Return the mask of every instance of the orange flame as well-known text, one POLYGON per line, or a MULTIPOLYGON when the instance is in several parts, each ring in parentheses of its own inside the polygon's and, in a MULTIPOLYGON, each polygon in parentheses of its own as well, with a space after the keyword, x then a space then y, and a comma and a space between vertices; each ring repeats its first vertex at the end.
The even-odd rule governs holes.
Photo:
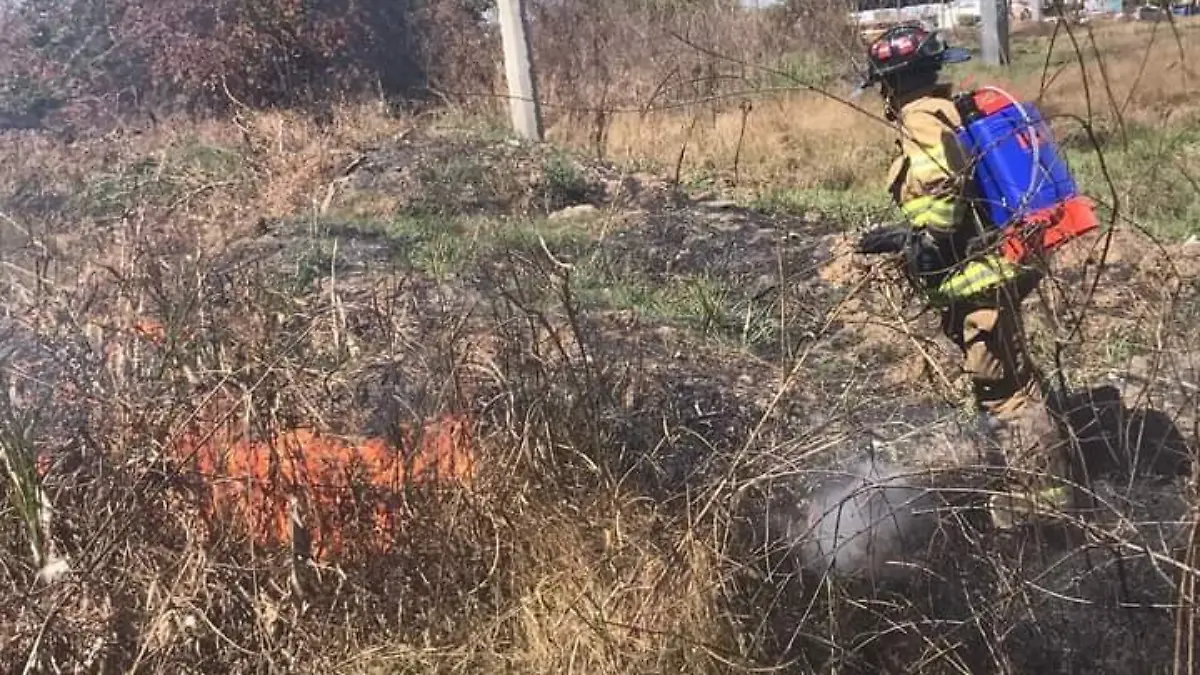
MULTIPOLYGON (((390 504, 407 486, 469 480, 475 470, 468 426, 464 417, 449 416, 424 424, 417 449, 406 460, 403 452, 379 438, 368 438, 358 443, 305 429, 285 431, 269 441, 180 443, 176 450, 180 457, 189 457, 209 488, 204 510, 209 523, 237 521, 245 525, 256 545, 271 546, 293 542, 292 503, 293 499, 308 513, 303 528, 312 538, 313 554, 317 559, 343 552, 347 531, 366 520, 370 525, 369 541, 359 541, 377 550, 384 548, 395 532, 395 514, 390 504)), ((411 429, 406 429, 406 447, 412 448, 411 429)))
MULTIPOLYGON (((312 538, 312 553, 317 559, 341 553, 350 530, 365 520, 370 524, 369 541, 358 541, 377 550, 386 548, 396 528, 393 504, 406 487, 421 484, 433 485, 470 479, 474 473, 474 457, 468 420, 464 416, 448 415, 425 423, 416 442, 411 425, 402 428, 402 448, 396 448, 383 438, 347 439, 303 429, 288 430, 266 441, 248 441, 232 433, 189 435, 170 449, 174 457, 190 465, 201 476, 208 490, 201 508, 209 526, 231 522, 242 522, 257 545, 270 546, 292 543, 298 524, 293 523, 293 501, 306 514, 301 529, 312 538)), ((166 328, 153 318, 142 317, 133 324, 131 333, 156 345, 165 344, 166 328)))

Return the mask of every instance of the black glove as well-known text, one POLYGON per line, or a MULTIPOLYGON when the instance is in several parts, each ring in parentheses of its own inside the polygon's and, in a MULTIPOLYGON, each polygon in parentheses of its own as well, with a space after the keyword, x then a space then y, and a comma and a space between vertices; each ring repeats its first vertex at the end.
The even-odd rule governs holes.
POLYGON ((856 251, 863 254, 903 253, 905 266, 911 281, 920 286, 930 287, 938 285, 950 270, 939 242, 933 233, 927 230, 914 231, 905 226, 890 225, 878 227, 867 232, 860 238, 856 251))
POLYGON ((901 226, 881 226, 866 232, 860 239, 856 251, 863 254, 870 254, 899 253, 904 251, 911 235, 909 228, 901 226))
POLYGON ((940 241, 934 233, 928 230, 914 233, 908 243, 908 249, 905 256, 909 269, 910 277, 913 281, 929 287, 934 287, 940 284, 952 270, 953 264, 950 258, 946 255, 946 248, 950 243, 944 240, 940 241))
POLYGON ((946 272, 947 265, 943 262, 941 251, 933 237, 925 232, 915 233, 909 244, 907 255, 915 272, 922 275, 931 275, 946 272))

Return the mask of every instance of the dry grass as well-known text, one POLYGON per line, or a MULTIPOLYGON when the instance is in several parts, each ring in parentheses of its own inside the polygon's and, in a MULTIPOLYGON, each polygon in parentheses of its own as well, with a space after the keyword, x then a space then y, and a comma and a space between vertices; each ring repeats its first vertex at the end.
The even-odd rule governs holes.
MULTIPOLYGON (((784 185, 801 189, 827 189, 842 190, 866 186, 868 179, 882 175, 889 160, 889 128, 864 117, 841 102, 809 94, 788 93, 754 101, 749 115, 729 106, 711 116, 703 115, 693 128, 690 117, 669 113, 651 113, 643 118, 630 114, 615 118, 609 132, 609 156, 625 162, 649 162, 667 172, 673 171, 682 147, 686 147, 684 170, 689 174, 710 172, 732 175, 736 158, 743 182, 758 186, 784 185)), ((565 144, 579 144, 583 139, 568 129, 551 129, 550 138, 565 144)))
POLYGON ((95 222, 108 225, 133 222, 145 227, 163 227, 168 216, 174 233, 197 239, 202 246, 223 246, 253 231, 259 221, 318 212, 337 186, 333 183, 363 149, 403 133, 413 122, 390 115, 376 105, 337 108, 331 118, 319 120, 298 113, 246 111, 230 120, 169 119, 156 124, 130 127, 98 137, 81 137, 68 145, 46 134, 14 133, 0 137, 0 151, 15 160, 2 168, 8 220, 0 241, 23 241, 32 236, 53 252, 89 246, 92 228, 75 226, 95 222))
MULTIPOLYGON (((72 570, 55 584, 38 584, 23 516, 0 509, 0 584, 14 601, 0 607, 0 662, 10 669, 116 672, 804 672, 1130 672, 1130 661, 1189 664, 1195 592, 1194 480, 1168 476, 1158 486, 1115 478, 1087 488, 1108 501, 1099 518, 1057 514, 1085 539, 1057 549, 1036 537, 1052 527, 1007 537, 949 518, 907 586, 871 588, 796 572, 793 559, 765 554, 768 522, 800 536, 798 503, 814 477, 854 456, 868 429, 887 436, 873 452, 938 465, 941 449, 972 447, 940 400, 956 398, 954 354, 927 348, 928 327, 910 323, 846 263, 836 236, 800 220, 683 205, 627 227, 603 211, 582 222, 462 221, 480 185, 523 190, 546 181, 511 179, 543 159, 485 165, 480 148, 518 154, 507 143, 454 145, 433 159, 445 213, 397 216, 403 200, 392 192, 343 201, 347 168, 380 147, 417 166, 402 137, 427 123, 351 107, 321 121, 286 112, 244 113, 231 121, 166 121, 154 128, 66 144, 38 135, 3 137, 3 280, 7 425, 37 419, 23 452, 48 458, 45 485, 57 511, 48 531, 72 570), (381 496, 356 475, 330 479, 344 546, 337 556, 311 559, 299 548, 255 545, 254 523, 212 520, 204 509, 205 479, 172 458, 182 432, 218 426, 200 414, 218 399, 244 436, 263 439, 299 427, 336 435, 396 438, 425 419, 469 413, 475 451, 470 485, 412 484, 381 496), (955 382, 876 378, 879 369, 918 349, 955 382), (379 509, 399 517, 383 553, 374 546, 379 509), (905 404, 937 412, 928 420, 897 410, 905 404), (842 271, 818 285, 816 262, 842 271), (438 265, 415 262, 435 246, 438 265)), ((616 116, 609 133, 609 154, 671 169, 686 138, 688 170, 722 172, 738 154, 741 183, 762 190, 776 184, 841 196, 873 192, 888 155, 887 131, 836 102, 796 92, 755 102, 744 128, 737 108, 693 118, 669 112, 616 116)), ((1180 427, 1197 419, 1193 331, 1200 313, 1184 248, 1152 249, 1147 240, 1125 231, 1110 261, 1123 282, 1103 287, 1081 337, 1054 311, 1038 331, 1062 339, 1069 372, 1089 384, 1109 375, 1141 379, 1132 406, 1178 411, 1180 427)), ((1078 310, 1096 267, 1082 254, 1061 269, 1061 301, 1078 310)), ((1151 71, 1139 88, 1155 97, 1130 107, 1129 119, 1148 124, 1155 106, 1173 106, 1171 75, 1151 71)), ((1123 77, 1145 26, 1103 33, 1131 50, 1107 71, 1123 77)), ((1063 74, 1051 104, 1076 109, 1081 94, 1063 74)), ((587 147, 587 128, 553 128, 557 141, 587 147)), ((969 467, 951 486, 987 489, 987 477, 969 467)), ((579 169, 563 164, 556 179, 576 190, 579 169)), ((1014 75, 1019 89, 1037 79, 1024 64, 1014 75)))
MULTIPOLYGON (((480 361, 453 308, 408 310, 404 278, 391 278, 390 290, 371 287, 381 279, 318 280, 318 289, 291 285, 285 268, 237 265, 230 251, 205 250, 127 225, 130 262, 150 257, 174 267, 170 278, 128 262, 116 287, 83 274, 72 289, 27 289, 29 327, 41 325, 39 305, 67 310, 86 323, 137 323, 138 318, 117 309, 137 307, 164 323, 149 351, 139 330, 95 332, 62 327, 53 338, 60 351, 109 354, 103 362, 57 370, 31 353, 8 364, 25 406, 47 380, 57 406, 85 413, 78 428, 58 419, 41 442, 56 466, 47 473, 56 508, 55 529, 75 571, 62 586, 42 588, 5 612, 4 661, 50 669, 55 662, 105 670, 163 670, 215 661, 232 670, 486 672, 504 668, 540 672, 619 672, 631 669, 707 669, 715 653, 732 651, 727 627, 717 620, 721 570, 717 553, 695 544, 674 514, 592 472, 610 461, 600 447, 589 447, 565 400, 525 401, 525 396, 547 396, 527 367, 504 356, 567 341, 562 361, 547 365, 546 377, 584 374, 570 325, 494 333, 489 361, 480 361), (212 426, 200 409, 213 399, 233 401, 232 416, 251 433, 262 436, 302 419, 336 433, 370 424, 363 416, 381 415, 384 428, 458 409, 462 396, 497 395, 510 402, 487 414, 502 421, 483 437, 475 486, 431 491, 416 483, 397 484, 386 495, 369 492, 375 473, 360 481, 320 443, 304 448, 309 476, 280 467, 279 475, 237 475, 242 449, 232 446, 228 467, 194 474, 172 459, 179 429, 212 426), (276 530, 272 499, 303 495, 308 487, 335 513, 314 509, 315 529, 340 537, 336 569, 306 557, 282 558, 275 546, 250 546, 276 530), (206 484, 227 471, 232 479, 281 480, 282 489, 248 505, 268 508, 224 520, 205 509, 206 484), (380 508, 399 523, 383 553, 375 547, 380 508), (541 429, 550 424, 574 427, 564 438, 541 429), (554 460, 564 441, 580 455, 554 460), (99 481, 106 462, 119 462, 99 481)), ((28 559, 7 547, 8 584, 28 572, 28 559)), ((235 496, 217 485, 225 502, 235 496)))
MULTIPOLYGON (((25 538, 5 512, 5 585, 25 599, 4 610, 3 662, 46 670, 59 664, 103 671, 168 671, 219 662, 224 670, 487 672, 508 668, 546 672, 705 667, 713 650, 730 650, 728 632, 716 621, 720 570, 715 552, 686 545, 683 523, 660 507, 566 459, 544 425, 580 426, 532 399, 550 390, 522 391, 526 353, 562 342, 570 326, 482 335, 464 326, 458 307, 410 303, 409 286, 427 283, 417 275, 367 276, 344 270, 303 241, 282 257, 262 258, 256 221, 298 215, 302 224, 320 214, 330 186, 362 151, 404 132, 409 123, 367 114, 326 125, 278 112, 223 123, 171 123, 127 137, 92 138, 71 148, 32 136, 5 139, 24 163, 5 196, 13 229, 4 288, 15 313, 4 325, 22 349, 5 363, 16 413, 38 407, 47 396, 66 414, 36 428, 56 512, 53 528, 73 571, 61 585, 19 591, 31 569, 25 538), (262 461, 240 469, 244 448, 230 442, 231 459, 213 461, 216 429, 234 426, 244 437, 269 438, 299 426, 337 435, 388 437, 406 425, 460 410, 475 396, 509 401, 487 414, 503 423, 478 430, 482 468, 471 485, 441 489, 403 481, 386 495, 370 491, 381 469, 360 478, 320 444, 302 449, 305 471, 262 461), (318 546, 316 559, 290 558, 272 542, 292 543, 281 500, 309 489, 324 506, 305 513, 317 543, 340 538, 334 569, 318 546), (243 505, 234 486, 219 486, 216 512, 204 497, 215 473, 277 485, 243 505), (188 470, 196 432, 209 472, 188 470), (390 533, 377 530, 380 508, 399 523, 390 533), (370 544, 384 534, 391 545, 382 553, 370 544), (221 419, 212 419, 212 401, 224 401, 221 419)), ((547 377, 584 373, 571 347, 547 377)), ((575 449, 605 463, 600 447, 575 449)), ((367 460, 390 453, 370 445, 367 460)))

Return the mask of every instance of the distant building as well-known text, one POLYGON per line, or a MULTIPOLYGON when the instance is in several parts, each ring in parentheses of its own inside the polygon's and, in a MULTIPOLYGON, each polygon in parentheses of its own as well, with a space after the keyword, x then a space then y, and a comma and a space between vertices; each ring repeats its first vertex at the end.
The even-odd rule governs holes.
MULTIPOLYGON (((953 0, 932 3, 920 0, 855 0, 856 11, 851 13, 852 19, 867 31, 874 27, 909 21, 919 21, 931 28, 948 29, 960 24, 977 21, 980 16, 980 0, 953 0)), ((1028 15, 1028 0, 1014 0, 1011 4, 1011 12, 1018 18, 1028 15)))

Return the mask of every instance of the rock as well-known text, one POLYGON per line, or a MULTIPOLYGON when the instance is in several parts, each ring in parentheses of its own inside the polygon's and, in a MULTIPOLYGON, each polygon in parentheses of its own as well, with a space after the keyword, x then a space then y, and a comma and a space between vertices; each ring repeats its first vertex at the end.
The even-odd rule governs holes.
POLYGON ((714 210, 726 210, 734 208, 738 205, 735 201, 726 199, 710 199, 699 203, 701 207, 714 210))
POLYGON ((554 220, 561 220, 578 219, 594 217, 599 211, 597 207, 591 204, 579 204, 564 208, 549 215, 549 219, 554 220))

